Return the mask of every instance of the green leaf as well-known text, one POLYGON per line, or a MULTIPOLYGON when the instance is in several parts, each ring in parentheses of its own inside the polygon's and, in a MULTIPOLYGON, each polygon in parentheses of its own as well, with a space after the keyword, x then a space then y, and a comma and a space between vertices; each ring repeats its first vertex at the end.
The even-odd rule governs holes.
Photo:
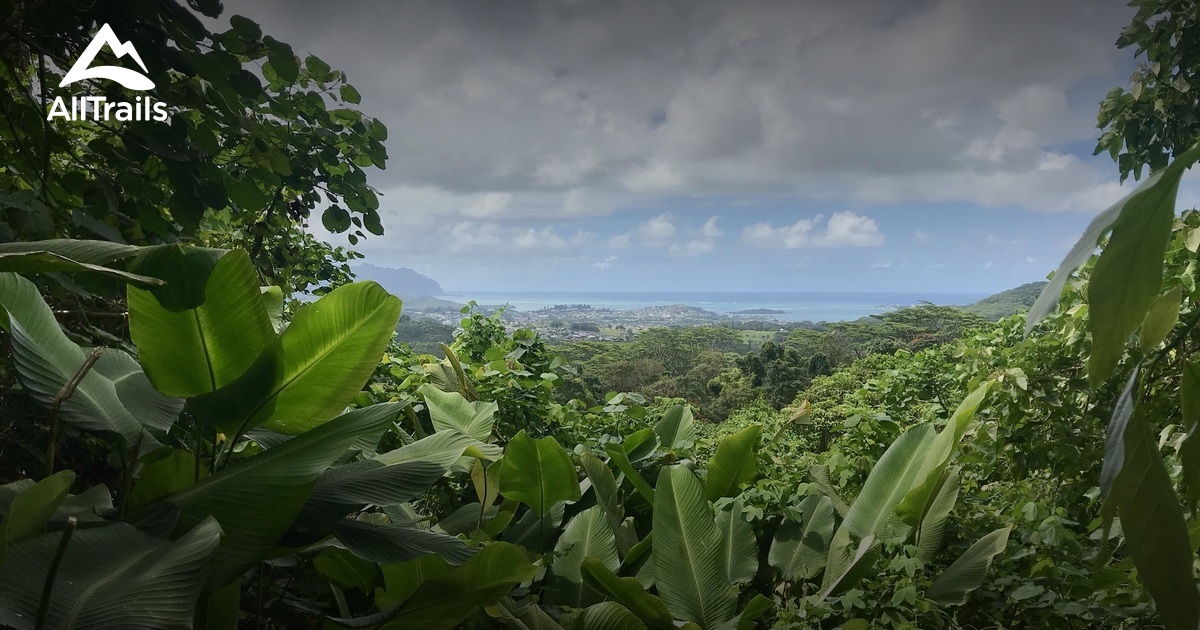
POLYGON ((647 626, 654 630, 675 630, 674 620, 665 603, 659 598, 647 592, 636 578, 628 577, 618 577, 599 560, 594 558, 586 558, 581 565, 585 583, 594 590, 614 600, 633 613, 647 626))
POLYGON ((941 547, 944 537, 946 521, 958 497, 960 486, 960 477, 958 468, 950 468, 945 470, 939 479, 923 514, 918 522, 916 540, 920 555, 925 558, 932 557, 941 547))
POLYGON ((653 519, 653 566, 658 592, 675 617, 697 623, 707 628, 731 619, 735 616, 736 591, 726 578, 726 570, 721 561, 721 555, 712 551, 721 548, 722 539, 713 517, 711 505, 705 500, 701 483, 689 469, 679 465, 661 470, 655 491, 653 519))
POLYGON ((451 565, 458 565, 468 560, 476 552, 457 537, 400 524, 382 524, 344 519, 333 526, 333 533, 351 553, 360 558, 378 564, 392 564, 411 560, 435 553, 451 565))
POLYGON ((970 393, 956 409, 941 432, 931 441, 917 477, 919 484, 908 492, 897 508, 898 513, 905 523, 911 526, 916 526, 927 511, 935 493, 935 487, 939 484, 946 466, 951 460, 954 451, 990 389, 994 381, 986 381, 970 393))
POLYGON ((397 607, 375 616, 355 620, 337 619, 332 621, 350 627, 377 627, 381 630, 420 628, 424 630, 450 630, 478 609, 496 603, 516 585, 532 579, 536 572, 520 547, 504 543, 493 543, 486 546, 463 565, 452 571, 421 583, 409 598, 397 607))
MULTIPOLYGON (((88 360, 88 353, 67 338, 33 283, 16 274, 0 273, 0 322, 12 335, 13 360, 22 384, 33 399, 49 408, 66 385, 74 379, 88 360)), ((115 354, 101 365, 99 360, 85 373, 72 394, 60 405, 59 418, 84 430, 118 433, 131 445, 144 430, 143 422, 153 421, 153 427, 159 429, 170 425, 179 410, 179 403, 151 390, 145 382, 145 376, 131 359, 122 362, 119 350, 105 350, 103 354, 115 354), (155 412, 149 417, 136 416, 132 409, 155 412)))
POLYGON ((757 619, 771 609, 775 605, 772 600, 761 594, 756 594, 746 605, 734 620, 733 619, 736 630, 754 630, 757 619))
MULTIPOLYGON (((1118 346, 1122 347, 1145 313, 1145 308, 1122 336, 1118 334, 1143 298, 1147 308, 1161 286, 1162 259, 1174 214, 1175 199, 1179 183, 1184 171, 1200 158, 1200 145, 1186 152, 1165 168, 1153 174, 1132 192, 1095 217, 1061 263, 1028 312, 1025 335, 1057 306, 1063 289, 1073 272, 1093 255, 1102 236, 1112 227, 1113 236, 1101 259, 1108 258, 1103 269, 1099 260, 1090 278, 1094 286, 1098 274, 1103 278, 1100 293, 1102 309, 1106 312, 1101 318, 1106 340, 1119 339, 1118 346), (1148 281, 1150 285, 1137 287, 1121 283, 1132 282, 1135 277, 1148 281), (1153 240, 1144 244, 1136 243, 1136 236, 1139 231, 1153 240), (1166 232, 1161 231, 1164 215, 1167 219, 1166 232), (1115 240, 1119 247, 1109 256, 1115 240), (1134 265, 1128 269, 1120 269, 1121 264, 1134 265)), ((1115 360, 1110 356, 1115 349, 1107 345, 1102 350, 1105 354, 1097 361, 1095 373, 1111 361, 1114 367, 1120 356, 1119 352, 1115 360)), ((1089 303, 1092 303, 1092 288, 1089 288, 1089 303)))
POLYGON ((22 252, 5 252, 0 249, 0 272, 12 272, 26 274, 56 272, 90 272, 115 278, 127 282, 144 286, 156 286, 164 284, 160 279, 131 273, 109 267, 80 262, 52 252, 44 251, 22 252))
POLYGON ((1194 504, 1200 502, 1200 358, 1184 362, 1180 390, 1180 404, 1186 436, 1180 447, 1180 458, 1183 469, 1183 477, 1190 501, 1194 504))
POLYGON ((164 307, 152 292, 130 286, 128 292, 130 337, 138 347, 141 364, 157 390, 167 395, 188 398, 212 392, 229 384, 244 373, 276 337, 262 298, 256 272, 247 254, 241 250, 224 255, 213 268, 204 287, 205 302, 191 309, 174 311, 164 307))
POLYGON ((571 626, 572 630, 643 630, 648 627, 631 612, 623 606, 615 602, 603 602, 587 607, 581 611, 571 626))
POLYGON ((818 603, 831 595, 847 590, 864 577, 873 567, 880 556, 880 545, 874 534, 869 534, 854 547, 847 529, 843 526, 837 529, 830 544, 830 550, 822 583, 822 590, 817 599, 818 603))
POLYGON ((967 600, 968 594, 982 585, 994 557, 1003 552, 1006 546, 1011 527, 1004 527, 987 534, 969 548, 934 580, 932 585, 925 593, 925 597, 942 605, 963 605, 967 600))
POLYGON ((1109 501, 1115 504, 1128 552, 1132 557, 1142 583, 1154 600, 1161 622, 1168 628, 1193 628, 1200 624, 1200 597, 1193 574, 1194 549, 1189 540, 1187 525, 1173 485, 1159 453, 1156 441, 1142 410, 1136 405, 1122 431, 1124 450, 1123 464, 1113 484, 1109 501))
POLYGON ((616 480, 608 466, 589 451, 584 451, 579 457, 581 466, 591 483, 597 504, 607 517, 610 526, 615 534, 624 519, 624 513, 619 500, 619 495, 616 480))
POLYGON ((730 508, 716 513, 715 521, 721 536, 720 556, 725 569, 726 578, 729 583, 734 585, 746 583, 753 579, 758 569, 758 546, 753 530, 743 516, 744 504, 740 498, 731 503, 730 508))
MULTIPOLYGON (((927 453, 935 441, 933 425, 920 424, 907 431, 893 442, 872 468, 859 495, 850 506, 841 527, 858 539, 881 532, 905 496, 921 481, 927 453)), ((831 548, 831 556, 836 552, 831 548)))
POLYGON ((348 449, 360 435, 383 431, 387 420, 378 416, 348 414, 292 439, 274 448, 229 467, 165 499, 166 504, 177 507, 179 511, 176 533, 188 530, 209 516, 216 517, 224 532, 220 549, 214 561, 210 586, 222 586, 265 557, 276 545, 305 503, 309 493, 321 474, 348 449))
MULTIPOLYGON (((221 531, 215 520, 206 519, 175 541, 170 542, 151 537, 125 523, 75 531, 62 557, 49 604, 46 628, 174 628, 191 626, 195 606, 205 582, 207 565, 217 550, 221 531)), ((51 533, 19 541, 9 549, 7 561, 0 570, 0 625, 21 630, 34 629, 45 578, 60 543, 62 533, 51 533)))
POLYGON ((537 516, 543 516, 555 504, 564 501, 574 501, 580 498, 579 484, 575 469, 567 453, 554 438, 549 436, 534 440, 522 430, 509 443, 500 464, 499 476, 501 493, 507 497, 528 505, 537 516))
POLYGON ((564 604, 580 608, 596 600, 584 587, 582 564, 586 558, 596 559, 612 572, 620 568, 614 532, 601 509, 595 505, 573 517, 567 524, 554 548, 555 556, 551 570, 557 579, 555 586, 564 604))
POLYGON ((324 79, 330 72, 330 66, 319 58, 310 54, 305 61, 305 65, 311 76, 318 81, 324 81, 324 79))
POLYGON ((361 96, 357 89, 356 89, 351 85, 347 84, 343 84, 339 89, 340 96, 343 101, 354 104, 357 104, 361 102, 361 96))
POLYGON ((268 49, 268 61, 278 76, 287 83, 295 82, 299 75, 299 65, 292 48, 287 44, 266 36, 264 42, 268 49))
POLYGON ((348 212, 344 209, 335 205, 326 209, 322 214, 322 223, 326 230, 333 233, 343 233, 351 227, 351 218, 348 212))
POLYGON ((39 534, 52 516, 67 497, 71 485, 75 479, 75 472, 63 470, 21 490, 13 499, 10 505, 6 506, 0 526, 0 566, 4 563, 7 547, 13 542, 23 538, 39 534))
POLYGON ((318 426, 343 410, 360 390, 379 363, 399 317, 401 302, 376 283, 367 281, 345 285, 334 290, 319 300, 300 309, 291 324, 242 377, 217 391, 189 401, 189 409, 207 423, 231 434, 239 434, 258 426, 284 434, 298 434, 318 426))
POLYGON ((1139 338, 1139 346, 1145 351, 1151 351, 1164 342, 1178 321, 1182 298, 1182 287, 1177 287, 1158 297, 1150 307, 1142 323, 1139 338))
POLYGON ((787 519, 777 530, 768 557, 769 564, 779 570, 783 577, 790 581, 796 581, 815 578, 823 570, 834 531, 834 509, 831 500, 826 496, 813 495, 805 498, 799 507, 802 518, 800 523, 787 519))
POLYGON ((171 448, 163 457, 156 453, 153 460, 144 462, 136 483, 128 498, 128 507, 134 509, 146 505, 187 488, 195 483, 197 471, 202 478, 209 476, 207 466, 197 467, 196 459, 191 452, 171 448))
POLYGON ((668 449, 688 449, 694 444, 696 436, 693 418, 690 408, 685 405, 676 405, 667 410, 663 417, 654 427, 654 432, 659 436, 662 447, 668 449))
POLYGON ((833 483, 828 466, 824 464, 814 464, 808 469, 813 481, 832 502, 833 506, 838 513, 844 517, 849 511, 849 505, 844 502, 833 483))
POLYGON ((605 446, 605 450, 609 454, 610 459, 633 485, 637 492, 642 495, 645 500, 652 505, 654 501, 654 490, 634 468, 625 450, 619 445, 610 444, 605 446))
POLYGON ((445 392, 429 384, 423 384, 417 392, 424 397, 434 431, 454 430, 486 443, 491 437, 495 414, 498 410, 497 402, 469 401, 458 392, 445 392))
POLYGON ((346 550, 335 547, 329 547, 324 549, 312 560, 314 568, 319 575, 344 590, 357 589, 366 594, 372 594, 381 581, 381 576, 379 566, 361 559, 346 550))
POLYGON ((705 484, 706 499, 713 500, 723 497, 736 496, 742 486, 753 481, 756 474, 757 450, 761 432, 761 425, 756 424, 720 439, 715 453, 709 462, 705 484))
POLYGON ((279 334, 284 329, 284 297, 282 288, 275 286, 260 287, 264 306, 266 310, 275 334, 279 334))

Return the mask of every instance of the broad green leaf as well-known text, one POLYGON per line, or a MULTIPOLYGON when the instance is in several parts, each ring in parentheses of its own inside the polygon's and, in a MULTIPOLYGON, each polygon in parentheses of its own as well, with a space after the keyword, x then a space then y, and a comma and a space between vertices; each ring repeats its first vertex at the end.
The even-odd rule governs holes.
POLYGON ((644 459, 654 453, 660 445, 659 437, 653 428, 647 427, 630 434, 621 444, 621 446, 630 461, 635 462, 644 459))
POLYGON ((128 295, 130 336, 139 349, 139 358, 154 387, 166 395, 188 398, 210 393, 229 384, 244 373, 276 337, 262 299, 256 272, 247 254, 236 250, 225 255, 215 264, 204 285, 204 302, 193 308, 176 311, 164 307, 153 292, 129 286, 128 295))
MULTIPOLYGON (((205 519, 174 542, 154 538, 125 523, 75 530, 61 560, 49 604, 46 628, 174 628, 191 627, 195 606, 205 582, 207 565, 217 551, 221 531, 214 519, 205 519)), ((63 534, 49 533, 19 541, 10 547, 7 560, 0 570, 0 624, 21 630, 34 629, 46 575, 63 534)))
POLYGON ((189 530, 209 516, 216 517, 223 531, 221 547, 214 561, 210 586, 222 586, 265 557, 275 546, 301 509, 318 478, 360 435, 381 430, 386 424, 386 418, 364 415, 347 415, 329 422, 265 452, 229 467, 163 500, 180 511, 175 533, 189 530))
POLYGON ((447 393, 429 384, 424 384, 417 391, 424 397, 435 431, 454 430, 486 443, 491 437, 494 421, 494 416, 498 409, 497 402, 469 401, 461 394, 456 392, 447 393))
MULTIPOLYGON (((72 381, 89 360, 89 353, 68 339, 33 283, 16 274, 0 273, 0 324, 11 333, 12 357, 22 384, 33 399, 49 408, 65 385, 72 381)), ((84 375, 73 392, 60 406, 59 418, 84 430, 118 433, 131 445, 144 432, 143 419, 131 412, 130 405, 142 409, 174 409, 178 414, 178 403, 146 388, 139 387, 134 374, 115 369, 127 367, 131 362, 117 363, 118 359, 107 363, 111 373, 116 374, 127 383, 123 391, 118 391, 118 383, 97 369, 98 359, 84 375)), ((102 355, 121 351, 108 348, 102 355)), ((152 418, 161 426, 161 417, 156 415, 152 418)), ((138 369, 136 376, 145 379, 138 369)))
POLYGON ((809 473, 814 482, 831 501, 837 513, 844 517, 849 511, 849 505, 844 502, 833 483, 828 466, 823 464, 815 464, 809 467, 809 473))
POLYGON ((1114 407, 1113 415, 1107 427, 1104 457, 1102 463, 1100 482, 1101 498, 1107 501, 1118 478, 1127 462, 1126 449, 1127 440, 1126 433, 1130 421, 1134 413, 1136 392, 1140 369, 1134 368, 1114 407))
POLYGON ((197 466, 197 461, 191 452, 172 448, 163 455, 156 453, 153 460, 144 463, 128 499, 128 508, 135 509, 146 505, 189 487, 197 481, 197 476, 204 478, 208 476, 208 466, 197 466))
POLYGON ((917 525, 933 499, 935 487, 940 481, 947 465, 951 460, 954 451, 990 389, 994 381, 986 381, 970 393, 956 409, 941 432, 931 441, 917 477, 918 485, 908 492, 897 508, 897 512, 905 523, 911 526, 917 525))
MULTIPOLYGON (((1129 278, 1144 276, 1151 281, 1151 295, 1146 305, 1157 295, 1161 283, 1163 243, 1162 249, 1157 249, 1163 215, 1173 218, 1176 193, 1184 171, 1200 158, 1200 146, 1186 152, 1165 168, 1153 174, 1132 192, 1095 217, 1061 263, 1030 309, 1026 321, 1025 335, 1057 306, 1063 289, 1074 271, 1091 257, 1103 236, 1112 226, 1116 240, 1116 222, 1122 222, 1121 246, 1105 265, 1104 276, 1113 276, 1104 280, 1102 304, 1125 302, 1127 307, 1136 307, 1136 300, 1121 299, 1120 276, 1128 274, 1129 278), (1148 231, 1126 228, 1139 222, 1153 222, 1149 235, 1155 237, 1155 242, 1140 248, 1132 239, 1134 231, 1148 231), (1122 270, 1117 267, 1121 264, 1137 262, 1137 269, 1122 270), (1158 270, 1154 272, 1150 260, 1158 250, 1158 270)), ((1147 287, 1129 287, 1133 293, 1124 298, 1140 298, 1148 291, 1147 287)), ((1133 331, 1131 327, 1119 341, 1121 347, 1133 331)), ((1114 311, 1102 316, 1102 322, 1119 314, 1114 311)), ((1137 309, 1122 309, 1121 315, 1137 309)), ((1143 311, 1132 325, 1140 323, 1143 311)), ((1095 282, 1096 270, 1091 281, 1095 282)), ((1106 356, 1104 362, 1112 360, 1106 356)))
POLYGON ((736 585, 746 583, 753 579, 758 569, 758 546, 753 530, 743 516, 744 505, 739 497, 728 509, 717 512, 715 519, 721 538, 720 554, 728 583, 736 585))
MULTIPOLYGON (((106 241, 75 239, 51 239, 39 241, 0 243, 0 256, 5 256, 46 252, 65 259, 88 265, 108 266, 119 261, 129 259, 137 255, 146 248, 106 241)), ((0 262, 0 271, 22 271, 18 269, 5 269, 0 262)))
POLYGON ((1141 325, 1139 336, 1139 346, 1145 351, 1151 351, 1164 342, 1178 321, 1182 298, 1182 287, 1175 288, 1158 297, 1150 307, 1141 325))
POLYGON ((688 449, 694 444, 696 436, 693 417, 690 408, 685 405, 676 405, 667 410, 663 417, 654 427, 654 432, 659 437, 662 447, 668 449, 688 449))
POLYGON ((350 627, 376 627, 382 630, 417 628, 425 630, 450 630, 480 607, 495 604, 516 585, 532 579, 537 571, 520 547, 504 543, 493 543, 486 546, 463 565, 445 574, 422 582, 409 598, 395 608, 370 617, 350 620, 338 619, 332 621, 350 627))
POLYGON ((69 489, 75 478, 75 472, 64 470, 22 488, 0 514, 3 518, 0 522, 0 565, 4 564, 7 548, 13 541, 40 533, 51 517, 68 496, 69 489))
POLYGON ((644 630, 648 627, 636 616, 622 605, 615 602, 602 602, 588 607, 581 611, 571 626, 572 630, 644 630))
POLYGON ((715 522, 711 505, 705 500, 702 484, 688 468, 676 465, 660 471, 654 497, 653 526, 654 533, 653 558, 655 581, 659 594, 675 617, 697 623, 707 628, 731 619, 735 616, 736 589, 728 582, 720 554, 713 551, 721 548, 722 538, 715 522))
POLYGON ((769 552, 768 562, 780 572, 789 582, 815 578, 824 568, 835 524, 833 502, 826 496, 813 495, 805 498, 799 506, 802 518, 800 523, 787 519, 777 530, 769 552))
POLYGON ((618 445, 609 444, 605 446, 605 450, 610 455, 610 459, 633 485, 637 492, 642 495, 645 500, 652 505, 654 501, 654 490, 644 478, 634 469, 627 453, 618 445))
POLYGON ((284 295, 282 289, 276 286, 265 286, 260 288, 263 304, 267 312, 273 330, 275 334, 281 333, 284 328, 284 295))
POLYGON ((732 622, 732 626, 737 630, 754 630, 757 626, 756 621, 774 606, 774 601, 761 594, 756 594, 746 605, 743 609, 732 622))
POLYGON ((861 540, 856 548, 853 544, 849 533, 843 526, 836 530, 830 545, 830 551, 822 583, 822 589, 817 601, 822 601, 831 595, 847 590, 864 577, 873 567, 880 555, 880 545, 874 534, 870 534, 861 540))
POLYGON ((579 457, 581 466, 591 483, 597 504, 605 514, 615 534, 624 519, 624 513, 619 500, 619 495, 616 480, 608 466, 589 451, 584 451, 579 457))
POLYGON ((552 572, 557 577, 556 589, 563 599, 562 603, 576 607, 584 606, 596 600, 584 586, 581 564, 587 557, 601 561, 611 572, 620 568, 614 532, 601 509, 596 505, 573 517, 567 524, 555 547, 555 556, 552 566, 552 572))
POLYGON ((922 556, 928 558, 940 550, 944 537, 946 521, 958 497, 960 486, 960 477, 958 468, 947 468, 939 479, 923 514, 918 522, 915 541, 922 556))
POLYGON ((540 516, 532 509, 526 511, 519 520, 503 531, 503 540, 523 547, 533 553, 542 553, 552 551, 553 545, 559 533, 559 527, 563 521, 566 503, 559 501, 551 505, 544 514, 540 516))
POLYGON ((368 595, 372 594, 382 579, 378 565, 361 559, 345 549, 329 547, 324 549, 311 561, 317 574, 344 590, 357 589, 368 595))
POLYGON ((500 464, 499 476, 501 493, 506 497, 519 501, 529 506, 537 516, 542 516, 554 505, 563 501, 574 501, 580 498, 579 484, 575 468, 566 452, 553 437, 549 436, 534 440, 522 430, 509 443, 500 464))
POLYGON ((459 565, 467 560, 476 552, 457 537, 395 523, 382 524, 344 519, 333 526, 333 531, 338 540, 354 555, 365 560, 379 564, 391 564, 408 561, 435 553, 451 565, 459 565))
POLYGON ((1142 583, 1154 600, 1161 622, 1168 628, 1193 628, 1200 624, 1200 597, 1193 574, 1194 549, 1189 540, 1187 526, 1181 506, 1158 449, 1156 441, 1142 410, 1136 404, 1122 432, 1124 451, 1123 463, 1107 500, 1115 504, 1128 552, 1132 557, 1142 583))
POLYGON ((300 309, 293 321, 247 372, 230 384, 213 393, 189 401, 189 409, 210 424, 229 434, 237 435, 258 426, 285 434, 299 434, 318 426, 342 411, 360 390, 378 364, 398 320, 401 306, 399 299, 390 295, 377 284, 369 281, 354 283, 337 288, 319 300, 300 309))
POLYGON ((112 277, 133 284, 144 286, 157 286, 165 283, 160 279, 131 273, 109 267, 77 261, 49 251, 5 252, 0 248, 0 272, 10 272, 26 274, 56 272, 89 272, 112 277))
POLYGON ((582 573, 586 584, 595 591, 609 597, 629 610, 647 626, 653 630, 675 630, 674 620, 663 600, 647 592, 636 578, 628 577, 618 577, 599 560, 594 558, 587 558, 582 564, 582 573))
MULTIPOLYGON (((906 495, 920 482, 928 451, 935 441, 934 428, 929 424, 920 424, 907 431, 895 440, 872 468, 860 493, 850 506, 841 527, 858 539, 880 533, 906 495)), ((831 548, 831 556, 836 550, 831 548)))
POLYGON ((930 588, 925 593, 925 597, 942 605, 961 605, 965 603, 969 593, 982 585, 994 557, 1003 552, 1006 546, 1011 527, 1004 527, 987 534, 969 548, 937 577, 930 588))
POLYGON ((389 610, 408 599, 422 583, 446 574, 453 568, 438 556, 430 555, 418 559, 396 564, 384 565, 380 567, 383 577, 384 587, 375 589, 375 604, 379 610, 389 610))
POLYGON ((1186 436, 1180 447, 1180 458, 1183 469, 1183 476, 1189 499, 1193 504, 1200 503, 1200 360, 1195 359, 1184 362, 1180 390, 1180 404, 1186 436))
POLYGON ((756 473, 757 452, 761 431, 761 425, 754 424, 734 434, 726 436, 719 441, 714 456, 709 460, 705 482, 705 494, 707 499, 712 500, 737 495, 742 486, 753 481, 756 473))

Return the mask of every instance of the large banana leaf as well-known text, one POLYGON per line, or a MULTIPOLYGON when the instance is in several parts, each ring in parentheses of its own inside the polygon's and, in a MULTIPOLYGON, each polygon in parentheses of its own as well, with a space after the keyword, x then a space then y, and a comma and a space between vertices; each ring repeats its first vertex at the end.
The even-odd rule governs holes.
POLYGON ((857 539, 882 532, 901 501, 922 479, 928 451, 934 439, 934 427, 929 424, 920 424, 907 431, 893 442, 871 470, 858 497, 852 502, 841 526, 857 539))
POLYGON ((603 602, 589 606, 582 610, 576 618, 571 630, 644 630, 648 627, 636 616, 622 605, 615 602, 603 602))
POLYGON ((586 558, 581 565, 582 574, 585 582, 592 589, 614 600, 630 611, 647 626, 653 630, 675 630, 674 619, 663 600, 647 592, 636 578, 616 576, 602 561, 594 558, 586 558))
POLYGON ((161 279, 122 270, 123 263, 117 262, 137 255, 141 248, 112 242, 65 239, 55 239, 46 241, 0 243, 0 272, 31 273, 62 272, 90 272, 113 277, 126 282, 147 286, 157 286, 165 283, 161 279))
POLYGON ((966 602, 968 594, 982 585, 993 558, 1004 551, 1011 527, 1005 527, 987 534, 969 548, 937 577, 930 588, 924 593, 927 598, 944 605, 960 605, 966 602))
POLYGON ((713 553, 722 545, 722 538, 714 519, 712 507, 705 499, 702 484, 688 468, 677 465, 660 471, 654 498, 653 525, 653 567, 658 592, 676 618, 696 622, 706 629, 734 618, 737 592, 727 579, 720 553, 713 553))
POLYGON ((431 421, 435 431, 454 430, 465 434, 481 442, 487 442, 491 436, 494 422, 493 418, 498 409, 497 402, 469 401, 458 392, 448 393, 426 383, 417 390, 424 397, 431 421))
POLYGON ((693 416, 689 407, 685 405, 676 405, 667 410, 663 417, 654 427, 654 431, 660 439, 662 447, 668 449, 684 449, 689 448, 694 444, 696 437, 693 416))
POLYGON ((761 434, 761 425, 754 424, 737 433, 726 436, 720 440, 715 453, 709 462, 705 484, 706 499, 713 500, 723 497, 735 496, 739 491, 741 486, 753 481, 756 473, 757 449, 761 434))
POLYGON ((610 525, 614 532, 618 530, 624 518, 624 512, 621 504, 616 480, 608 466, 597 457, 588 451, 584 451, 579 457, 581 466, 591 483, 592 490, 597 504, 607 517, 610 525))
POLYGON ((0 567, 4 564, 8 545, 13 541, 40 533, 53 514, 68 496, 69 489, 75 478, 73 471, 61 471, 36 483, 26 480, 22 483, 8 484, 2 488, 5 492, 0 505, 0 567))
POLYGON ((925 512, 921 517, 917 529, 915 541, 922 557, 928 558, 940 550, 944 537, 946 521, 958 497, 960 486, 960 476, 957 468, 949 468, 943 472, 925 512))
MULTIPOLYGON (((8 313, 0 321, 12 335, 13 359, 22 383, 32 398, 50 408, 63 387, 74 379, 88 360, 88 352, 67 338, 33 283, 16 274, 0 273, 0 312, 8 313)), ((118 433, 130 444, 144 433, 144 423, 158 430, 170 425, 178 411, 178 403, 140 385, 146 378, 131 360, 124 361, 117 357, 106 359, 101 358, 83 375, 73 393, 60 404, 59 419, 85 430, 118 433), (137 416, 131 409, 140 411, 137 416)), ((110 349, 103 353, 119 353, 110 349)))
POLYGON ((500 464, 499 479, 501 493, 507 497, 528 505, 538 516, 542 516, 555 504, 564 501, 572 501, 580 499, 580 489, 576 471, 567 453, 553 437, 549 436, 538 439, 530 438, 523 429, 509 443, 500 464))
POLYGON ((407 600, 392 609, 376 615, 359 619, 339 619, 333 621, 348 627, 370 627, 382 630, 417 628, 424 630, 450 630, 481 607, 495 604, 517 584, 532 579, 536 571, 520 547, 503 543, 493 543, 486 546, 463 565, 445 574, 422 582, 407 600))
POLYGON ((753 579, 758 569, 758 546, 753 530, 743 516, 744 503, 739 497, 728 509, 717 512, 715 520, 721 535, 720 555, 725 569, 727 581, 732 584, 743 584, 753 579))
MULTIPOLYGON (((45 627, 68 629, 178 628, 191 626, 195 605, 205 581, 207 566, 217 551, 221 530, 212 518, 202 521, 173 543, 154 538, 125 523, 116 523, 102 527, 75 531, 61 559, 49 604, 45 627)), ((35 628, 45 578, 60 544, 62 533, 49 533, 17 542, 9 549, 8 560, 0 570, 0 624, 22 630, 35 628)))
POLYGON ((822 581, 822 590, 817 601, 819 602, 831 595, 842 592, 850 588, 868 573, 881 555, 879 543, 874 534, 869 534, 854 547, 848 531, 844 527, 836 530, 830 545, 830 551, 822 581))
POLYGON ((167 395, 189 398, 212 392, 227 385, 243 374, 275 338, 253 265, 244 251, 226 253, 214 266, 203 288, 204 302, 192 308, 176 311, 162 306, 154 292, 130 286, 128 291, 130 337, 138 347, 140 361, 155 388, 167 395))
POLYGON ((165 499, 167 504, 177 507, 179 512, 176 533, 188 530, 209 516, 216 517, 224 531, 220 550, 215 560, 210 584, 215 587, 222 586, 262 559, 276 544, 300 511, 317 479, 362 434, 382 430, 387 421, 384 417, 359 414, 347 414, 269 450, 223 470, 165 499))
POLYGON ((555 588, 564 599, 563 603, 580 608, 596 601, 592 593, 585 589, 581 563, 588 558, 599 560, 608 570, 615 571, 621 566, 617 551, 615 535, 600 507, 593 506, 573 517, 567 524, 555 547, 555 558, 552 565, 552 571, 556 578, 555 588))
POLYGON ((354 555, 365 560, 379 564, 392 564, 407 561, 435 553, 449 564, 458 565, 468 560, 476 552, 457 537, 395 523, 383 524, 351 520, 343 520, 334 525, 333 531, 338 540, 354 555))
POLYGON ((788 580, 794 581, 814 578, 823 570, 834 531, 834 509, 830 497, 813 495, 805 498, 799 506, 802 521, 786 520, 777 530, 769 552, 768 561, 788 580))
POLYGON ((934 491, 952 457, 954 451, 990 389, 994 381, 986 381, 970 393, 956 409, 941 432, 930 442, 917 477, 918 483, 904 498, 896 509, 903 521, 911 526, 916 526, 934 498, 934 491))
POLYGON ((373 282, 356 282, 336 289, 317 301, 301 309, 291 324, 242 376, 216 392, 190 400, 189 409, 206 422, 229 434, 239 434, 258 426, 285 434, 299 434, 320 425, 344 409, 377 366, 399 318, 401 302, 373 282))

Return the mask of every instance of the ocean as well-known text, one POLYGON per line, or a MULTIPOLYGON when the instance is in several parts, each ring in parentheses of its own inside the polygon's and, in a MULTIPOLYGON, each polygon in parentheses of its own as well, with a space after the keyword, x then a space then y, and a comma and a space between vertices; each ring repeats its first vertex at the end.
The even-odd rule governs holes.
POLYGON ((768 309, 780 312, 761 316, 786 321, 848 321, 928 301, 940 305, 965 305, 986 297, 989 293, 957 292, 586 292, 464 291, 437 297, 458 302, 473 300, 482 305, 507 305, 521 311, 532 311, 557 305, 588 304, 595 308, 631 310, 654 306, 683 304, 722 314, 755 309, 768 309))

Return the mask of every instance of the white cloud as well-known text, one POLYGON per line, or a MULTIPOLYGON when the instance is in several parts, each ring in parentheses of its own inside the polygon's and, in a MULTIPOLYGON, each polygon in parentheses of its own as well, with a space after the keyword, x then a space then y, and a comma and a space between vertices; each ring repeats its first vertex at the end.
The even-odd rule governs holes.
POLYGON ((607 243, 610 248, 615 249, 625 249, 631 246, 631 235, 627 233, 611 237, 607 243))
POLYGON ((650 244, 662 244, 675 234, 676 228, 673 222, 673 216, 669 213, 663 213, 643 223, 635 228, 633 233, 643 242, 650 244))
POLYGON ((913 234, 912 242, 919 245, 932 243, 932 239, 931 235, 926 232, 918 230, 913 234))
POLYGON ((822 229, 823 215, 818 215, 812 219, 802 219, 791 225, 775 227, 767 223, 759 223, 747 226, 742 233, 743 242, 752 246, 772 248, 793 249, 813 247, 873 247, 882 245, 885 239, 874 220, 848 211, 833 213, 822 229))
POLYGON ((871 268, 876 269, 884 269, 892 267, 894 260, 888 260, 886 261, 876 262, 871 265, 871 268))
POLYGON ((711 216, 705 223, 701 229, 701 234, 707 239, 717 239, 725 233, 717 227, 718 216, 711 216))
POLYGON ((674 255, 681 256, 697 256, 702 254, 711 253, 715 248, 715 244, 713 240, 701 240, 700 239, 690 241, 684 244, 674 244, 669 248, 669 252, 674 255))
POLYGON ((617 256, 610 256, 601 261, 593 262, 591 266, 598 269, 609 269, 612 265, 618 258, 617 256))

